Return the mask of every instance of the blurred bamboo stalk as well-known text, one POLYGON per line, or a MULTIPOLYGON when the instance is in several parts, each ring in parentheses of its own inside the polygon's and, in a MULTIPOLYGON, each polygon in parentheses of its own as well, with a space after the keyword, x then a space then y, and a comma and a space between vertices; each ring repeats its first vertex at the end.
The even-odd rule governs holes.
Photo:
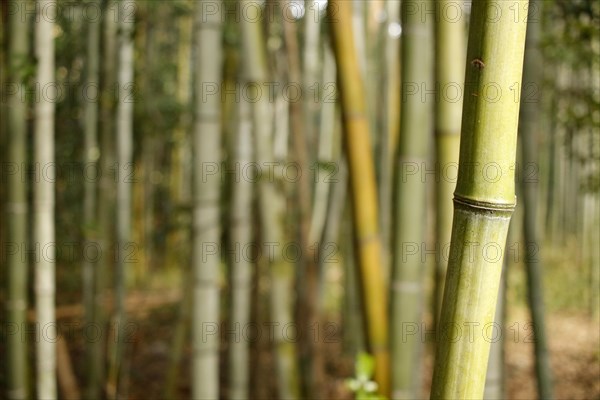
MULTIPOLYGON (((435 26, 435 45, 436 103, 435 133, 436 165, 436 215, 435 219, 436 233, 436 254, 434 308, 435 322, 439 318, 448 261, 444 255, 450 244, 453 208, 452 201, 453 194, 456 184, 452 172, 457 170, 458 164, 462 110, 462 102, 458 100, 460 93, 464 93, 464 61, 466 57, 465 28, 462 19, 457 22, 445 17, 438 17, 435 26), (451 97, 453 93, 457 93, 455 97, 451 97)), ((436 15, 441 15, 450 6, 454 4, 451 0, 439 0, 435 2, 436 15)))
MULTIPOLYGON (((54 181, 50 179, 39 179, 34 183, 33 236, 35 245, 48 250, 44 255, 36 258, 34 265, 35 275, 36 329, 40 338, 36 343, 37 385, 37 397, 43 399, 57 399, 56 345, 53 339, 57 334, 55 312, 55 246, 51 246, 55 243, 55 188, 54 181)), ((54 25, 55 15, 45 13, 47 9, 54 10, 57 2, 50 0, 38 0, 35 30, 35 54, 37 62, 37 71, 36 84, 45 90, 55 82, 54 25)), ((55 93, 45 93, 40 96, 35 105, 34 156, 35 163, 45 169, 54 164, 54 135, 55 93)))
POLYGON ((384 36, 383 43, 384 62, 382 68, 382 77, 379 88, 384 95, 384 100, 382 104, 380 128, 381 132, 378 145, 377 161, 379 182, 378 187, 380 215, 379 213, 383 254, 384 276, 388 282, 390 274, 392 256, 391 252, 392 236, 391 232, 392 220, 385 211, 392 209, 393 187, 393 173, 394 157, 400 129, 400 113, 401 109, 400 94, 400 36, 399 32, 400 26, 399 16, 400 10, 400 1, 389 1, 384 4, 387 20, 381 32, 384 36))
MULTIPOLYGON (((251 245, 253 236, 252 223, 252 211, 253 183, 247 179, 241 179, 232 187, 231 234, 231 248, 236 249, 234 258, 231 262, 231 311, 230 324, 233 331, 244 330, 250 322, 250 313, 252 282, 252 263, 249 258, 239 254, 238 249, 244 249, 251 245)), ((242 338, 231 343, 229 351, 229 399, 247 399, 249 392, 249 344, 247 339, 242 338)), ((251 104, 242 96, 238 106, 238 130, 233 159, 237 169, 245 170, 251 166, 254 160, 252 134, 251 104)))
POLYGON ((220 289, 219 274, 221 262, 220 249, 221 226, 220 222, 221 180, 220 168, 222 159, 221 152, 222 141, 221 126, 222 42, 222 26, 221 1, 204 0, 195 3, 196 31, 196 74, 194 86, 196 105, 194 116, 193 155, 194 163, 193 222, 193 270, 195 286, 193 292, 192 337, 193 358, 192 365, 192 395, 194 399, 219 398, 219 335, 206 335, 209 326, 220 326, 220 289), (211 168, 216 168, 216 173, 208 174, 211 168), (214 5, 220 12, 214 12, 214 5))
MULTIPOLYGON (((84 104, 85 116, 84 127, 85 133, 84 166, 96 169, 100 155, 100 150, 98 146, 98 102, 87 99, 84 104)), ((83 281, 82 289, 84 298, 85 320, 89 324, 99 328, 99 320, 96 314, 95 300, 98 274, 98 263, 94 260, 84 257, 82 269, 83 281)), ((96 244, 98 239, 98 211, 96 199, 97 195, 97 180, 87 180, 84 184, 84 207, 83 236, 87 244, 96 244)), ((102 21, 99 17, 90 21, 88 25, 87 50, 87 65, 86 80, 90 87, 99 87, 100 30, 102 21)), ((86 345, 85 378, 84 393, 86 399, 93 400, 99 398, 100 380, 102 364, 98 362, 100 358, 100 348, 92 341, 88 341, 86 345)), ((89 6, 100 6, 96 0, 89 0, 89 6)))
MULTIPOLYGON (((538 178, 531 179, 523 175, 520 180, 524 206, 523 219, 523 230, 525 245, 525 266, 526 264, 529 303, 535 336, 534 346, 535 352, 535 364, 538 394, 541 399, 553 399, 553 391, 552 375, 550 367, 545 321, 545 309, 544 305, 542 265, 539 260, 541 242, 537 232, 537 222, 538 178)), ((523 165, 539 165, 538 151, 539 109, 539 102, 525 100, 521 108, 520 117, 521 161, 523 165)), ((539 46, 539 22, 530 17, 527 29, 526 48, 523 77, 523 88, 527 88, 531 84, 539 88, 539 82, 537 78, 541 69, 541 58, 539 46)), ((530 0, 528 5, 534 10, 539 10, 540 1, 530 0)), ((523 89, 521 95, 526 97, 527 91, 523 89)))
POLYGON ((425 267, 421 245, 425 243, 426 223, 427 184, 424 172, 430 163, 429 150, 433 124, 433 98, 427 95, 427 88, 433 88, 433 17, 424 15, 418 10, 433 9, 433 2, 425 1, 402 1, 401 10, 403 17, 401 44, 401 71, 402 103, 401 129, 396 159, 394 219, 395 235, 391 289, 392 365, 392 394, 395 399, 418 398, 420 394, 422 370, 422 341, 420 335, 407 335, 408 331, 421 323, 424 302, 423 283, 425 267))
POLYGON ((510 253, 512 243, 517 243, 516 226, 514 222, 511 222, 508 233, 503 263, 495 316, 493 328, 491 334, 491 340, 490 355, 488 361, 487 371, 483 399, 486 400, 501 400, 506 398, 506 385, 505 340, 504 340, 506 333, 505 327, 506 313, 506 298, 507 290, 508 272, 513 264, 510 253))
MULTIPOLYGON (((256 91, 266 83, 268 75, 264 35, 259 21, 252 21, 241 15, 240 29, 242 46, 241 86, 248 90, 250 98, 257 98, 252 108, 252 127, 254 134, 256 163, 260 166, 274 165, 274 177, 281 177, 287 150, 288 124, 279 126, 284 132, 274 134, 272 121, 275 117, 270 106, 268 96, 258 96, 256 91), (279 143, 278 136, 283 136, 285 140, 277 157, 274 146, 279 143)), ((284 257, 281 251, 277 250, 272 253, 266 246, 273 243, 278 244, 286 243, 286 218, 287 188, 285 182, 280 179, 263 179, 258 182, 258 196, 262 246, 265 246, 263 253, 269 254, 268 263, 271 280, 271 319, 282 326, 293 322, 294 297, 293 293, 295 272, 292 263, 284 257)), ((274 335, 276 383, 279 399, 295 399, 300 397, 297 356, 295 344, 282 336, 282 332, 279 328, 274 335)), ((275 101, 276 105, 283 101, 283 107, 278 109, 277 120, 282 119, 286 122, 289 109, 280 94, 275 101)), ((253 0, 243 0, 241 8, 253 4, 253 0)))
MULTIPOLYGON (((184 294, 176 325, 171 348, 169 364, 167 368, 164 390, 164 398, 169 399, 177 397, 177 386, 182 356, 191 325, 190 319, 192 303, 192 284, 190 264, 187 251, 181 257, 181 247, 189 241, 189 229, 182 215, 190 215, 183 212, 190 201, 189 190, 186 189, 189 176, 189 166, 190 154, 189 141, 191 86, 191 68, 193 25, 193 13, 180 16, 181 20, 179 24, 177 75, 177 100, 182 108, 174 133, 175 141, 173 149, 172 171, 170 196, 177 210, 175 214, 176 222, 167 239, 167 256, 168 266, 175 264, 181 264, 181 280, 184 294)), ((183 4, 192 12, 194 5, 191 0, 184 0, 183 4)))
POLYGON ((119 4, 119 9, 126 17, 119 19, 118 74, 118 98, 116 122, 116 139, 118 172, 116 200, 117 204, 116 228, 117 242, 117 258, 115 276, 115 290, 116 302, 114 321, 117 338, 115 342, 112 358, 112 364, 109 370, 109 387, 112 392, 109 397, 119 398, 123 378, 126 374, 123 361, 125 353, 124 330, 126 323, 125 300, 128 277, 127 271, 131 262, 126 255, 128 249, 132 247, 131 238, 132 188, 130 176, 133 170, 132 156, 133 152, 133 101, 131 97, 133 92, 134 64, 134 47, 132 38, 134 25, 135 0, 122 0, 119 4))
POLYGON ((330 26, 338 69, 338 79, 343 113, 344 133, 352 193, 356 248, 360 272, 369 351, 375 356, 375 379, 379 386, 379 392, 384 395, 389 395, 389 362, 388 339, 387 298, 385 287, 381 259, 381 247, 379 235, 376 180, 370 140, 369 126, 366 114, 364 83, 361 74, 351 26, 352 12, 350 3, 342 0, 333 0, 328 3, 328 11, 330 15, 330 26))
MULTIPOLYGON (((107 312, 105 308, 105 300, 108 271, 113 271, 114 258, 109 255, 114 246, 115 228, 114 210, 115 202, 115 183, 109 172, 115 165, 115 144, 114 135, 115 125, 114 116, 116 99, 112 91, 116 84, 117 46, 117 37, 118 25, 115 18, 103 18, 102 45, 102 71, 100 107, 101 136, 100 151, 100 165, 103 172, 99 182, 98 227, 98 235, 101 252, 105 255, 98 261, 95 279, 94 314, 98 328, 107 331, 107 312)), ((94 390, 90 384, 90 394, 97 393, 97 398, 103 397, 104 388, 108 388, 106 379, 106 368, 107 352, 111 355, 110 362, 112 362, 113 349, 115 345, 113 340, 105 352, 106 337, 91 343, 96 348, 92 351, 99 356, 94 361, 99 366, 97 382, 98 386, 94 390)), ((110 0, 104 3, 103 13, 113 9, 118 3, 114 0, 110 0)))
MULTIPOLYGON (((298 210, 298 237, 301 250, 298 267, 305 272, 300 274, 298 307, 300 324, 308 330, 315 326, 318 333, 320 331, 318 311, 317 307, 318 293, 317 281, 318 276, 315 246, 310 243, 309 239, 312 210, 312 190, 308 144, 302 101, 289 99, 290 115, 290 129, 292 144, 292 158, 301 171, 298 181, 295 186, 295 197, 298 210)), ((324 371, 320 340, 314 340, 307 335, 300 341, 301 347, 302 374, 305 379, 305 389, 309 398, 322 398, 321 388, 324 371)), ((282 19, 285 46, 287 57, 289 80, 292 84, 302 83, 302 74, 296 22, 284 15, 282 19)))
MULTIPOLYGON (((29 60, 28 18, 22 21, 19 13, 14 13, 8 16, 8 47, 7 62, 8 72, 6 81, 19 85, 21 90, 7 93, 7 126, 6 149, 3 149, 3 157, 8 165, 21 165, 27 161, 27 102, 22 100, 22 96, 28 83, 26 80, 29 60)), ((4 304, 7 324, 22 327, 26 326, 28 274, 28 264, 18 251, 7 253, 6 267, 7 277, 6 300, 4 304)), ((5 207, 6 223, 6 241, 23 247, 27 242, 28 229, 27 204, 27 186, 18 173, 12 173, 7 180, 5 207)), ((12 400, 31 398, 28 386, 28 369, 27 365, 28 355, 28 340, 22 340, 20 333, 8 334, 6 342, 6 367, 7 376, 6 383, 6 398, 12 400)), ((22 9, 30 2, 23 0, 15 4, 22 9)))

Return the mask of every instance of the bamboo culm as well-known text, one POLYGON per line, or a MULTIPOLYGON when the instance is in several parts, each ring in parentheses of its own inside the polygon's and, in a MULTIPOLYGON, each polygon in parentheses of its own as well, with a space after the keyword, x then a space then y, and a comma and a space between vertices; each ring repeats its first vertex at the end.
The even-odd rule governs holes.
MULTIPOLYGON (((37 397, 41 399, 57 399, 56 377, 56 343, 49 339, 56 337, 55 300, 55 251, 51 244, 55 243, 54 209, 55 205, 54 184, 52 180, 40 179, 34 186, 34 203, 33 216, 34 242, 42 248, 48 248, 50 253, 38 258, 34 264, 35 273, 36 325, 40 339, 36 342, 37 386, 37 397)), ((55 80, 54 41, 54 19, 52 15, 42 15, 45 9, 55 10, 56 2, 52 0, 39 0, 37 6, 38 15, 36 19, 35 40, 35 52, 37 60, 37 84, 43 89, 52 84, 55 80)), ((55 103, 44 96, 40 96, 40 101, 36 102, 35 109, 34 154, 35 162, 43 168, 54 163, 54 125, 55 103)), ((54 98, 52 94, 48 94, 49 98, 54 98)))
MULTIPOLYGON (((527 273, 527 278, 529 302, 535 335, 535 367, 537 380, 538 396, 542 399, 553 399, 553 394, 552 373, 551 373, 546 332, 542 274, 542 264, 537 260, 539 256, 532 253, 530 244, 540 244, 537 228, 537 209, 538 187, 537 182, 521 177, 520 183, 522 188, 524 211, 523 231, 525 243, 525 262, 527 273)), ((521 108, 520 119, 521 158, 524 165, 537 165, 539 161, 537 154, 537 142, 539 114, 539 102, 526 101, 521 108)), ((527 27, 526 50, 523 78, 523 88, 531 84, 539 85, 536 81, 536 77, 539 73, 541 57, 539 46, 539 23, 530 18, 527 27)), ((541 1, 530 0, 530 6, 538 11, 541 1)), ((527 91, 523 90, 522 95, 526 95, 527 91)))
MULTIPOLYGON (((7 298, 4 304, 7 322, 16 326, 26 326, 28 272, 27 263, 18 252, 11 252, 7 257, 6 263, 7 277, 7 298)), ((27 238, 27 204, 26 185, 18 174, 12 174, 7 181, 5 208, 7 224, 6 239, 21 246, 25 245, 27 238)), ((26 161, 27 133, 27 104, 21 100, 21 93, 8 93, 7 104, 8 111, 7 126, 7 147, 4 154, 7 163, 17 165, 26 161)), ((30 398, 28 391, 27 341, 21 340, 21 334, 9 334, 6 342, 7 360, 6 398, 13 400, 30 398)), ((27 29, 27 23, 22 22, 19 12, 9 16, 8 25, 8 82, 17 82, 24 85, 29 51, 27 29)), ((19 1, 19 7, 24 7, 27 1, 19 1)))
MULTIPOLYGON (((404 335, 407 324, 420 324, 423 310, 423 282, 425 266, 420 251, 411 251, 411 246, 425 242, 425 221, 427 183, 420 173, 409 173, 413 167, 424 168, 430 162, 428 151, 432 130, 433 102, 423 100, 420 94, 403 94, 400 138, 396 158, 395 207, 394 224, 396 229, 395 236, 391 290, 391 356, 393 368, 392 373, 392 396, 399 399, 418 398, 420 393, 422 343, 418 335, 404 335)), ((422 18, 420 13, 411 12, 411 8, 425 9, 434 5, 429 1, 404 1, 401 6, 401 15, 405 15, 401 43, 401 78, 402 86, 432 87, 433 79, 432 48, 427 48, 423 43, 432 43, 433 33, 433 19, 429 17, 422 18)))
MULTIPOLYGON (((218 334, 208 337, 204 334, 205 324, 216 324, 220 323, 219 312, 219 272, 221 260, 219 251, 205 252, 206 246, 216 246, 220 241, 221 230, 220 221, 220 189, 221 179, 219 174, 206 175, 202 173, 206 165, 221 165, 221 98, 219 89, 214 95, 203 98, 204 86, 208 83, 220 87, 222 70, 222 21, 220 13, 208 12, 207 4, 215 5, 214 1, 200 1, 195 3, 196 11, 196 67, 195 91, 196 105, 194 119, 193 152, 194 165, 193 220, 193 273, 194 279, 192 325, 192 346, 193 350, 192 373, 192 398, 197 399, 219 398, 219 345, 218 334)), ((221 7, 221 2, 217 1, 217 6, 221 7)))
MULTIPOLYGON (((231 329, 235 330, 247 326, 250 321, 250 312, 252 284, 252 262, 246 257, 236 257, 231 262, 231 281, 232 289, 231 312, 231 329)), ((253 185, 250 180, 242 179, 233 186, 231 221, 232 230, 231 234, 232 248, 244 247, 252 243, 252 207, 253 185)), ((231 343, 229 354, 229 362, 230 368, 229 381, 230 399, 247 399, 249 391, 249 344, 247 340, 239 340, 231 343)), ((253 163, 253 155, 251 104, 242 98, 239 103, 239 111, 238 116, 239 124, 234 152, 234 162, 239 164, 242 169, 253 163)))
MULTIPOLYGON (((258 184, 259 219, 262 231, 261 243, 284 243, 286 238, 286 208, 287 196, 285 183, 278 180, 261 180, 258 184)), ((274 162, 275 176, 282 176, 278 173, 283 169, 283 159, 287 154, 287 140, 282 141, 282 149, 277 157, 274 144, 280 143, 276 137, 288 138, 288 125, 280 125, 284 135, 274 135, 272 121, 274 117, 267 96, 260 96, 258 101, 252 104, 252 126, 255 145, 255 160, 261 165, 274 162)), ((280 252, 276 252, 274 257, 269 257, 268 264, 271 281, 270 308, 272 319, 282 326, 293 321, 294 300, 293 296, 294 278, 295 273, 292 263, 281 256, 280 252)), ((250 88, 263 85, 268 76, 264 35, 258 22, 243 18, 240 25, 242 42, 242 84, 250 88)), ((279 398, 286 399, 300 398, 298 366, 295 344, 283 338, 281 333, 278 329, 274 339, 276 384, 279 398)), ((283 104, 284 108, 278 109, 277 120, 287 121, 289 108, 283 104)), ((252 0, 244 0, 244 4, 249 4, 252 0)))
MULTIPOLYGON (((439 96, 436 105, 435 132, 436 167, 436 204, 435 231, 438 254, 436 258, 435 277, 434 308, 436 321, 439 317, 446 274, 447 260, 443 255, 444 250, 450 243, 452 224, 452 197, 455 187, 455 181, 448 174, 458 162, 462 107, 462 103, 458 101, 453 101, 447 96, 439 96)), ((455 85, 463 86, 464 78, 464 63, 466 47, 465 39, 466 33, 463 24, 444 18, 439 18, 435 25, 435 61, 436 87, 445 88, 455 85)), ((451 4, 451 0, 439 0, 434 3, 439 14, 451 4)))
MULTIPOLYGON (((100 154, 98 146, 98 102, 92 101, 86 101, 85 106, 84 137, 85 135, 84 165, 89 165, 96 168, 100 154)), ((86 322, 95 326, 100 326, 96 314, 95 298, 96 294, 96 283, 98 271, 98 263, 93 261, 86 257, 83 261, 83 287, 85 315, 86 322)), ((93 180, 86 180, 84 187, 84 236, 86 243, 96 243, 98 236, 96 195, 97 197, 97 182, 93 180)), ((101 19, 94 19, 88 23, 87 54, 87 66, 86 79, 89 85, 98 83, 99 75, 100 33, 101 19)), ((87 399, 93 400, 99 398, 100 380, 100 368, 102 364, 98 363, 100 347, 90 340, 86 345, 86 380, 84 392, 87 399)), ((88 3, 92 6, 97 6, 98 1, 92 0, 88 3)))
MULTIPOLYGON (((463 399, 482 398, 491 341, 485 339, 484 328, 493 324, 508 228, 516 202, 514 177, 519 109, 519 103, 511 93, 511 87, 521 82, 525 42, 526 24, 523 20, 515 21, 510 14, 511 3, 485 0, 473 3, 468 44, 465 86, 470 88, 464 97, 457 187, 454 196, 454 217, 447 275, 440 321, 431 395, 432 399, 463 399), (494 102, 488 101, 484 95, 485 88, 492 83, 506 92, 494 102), (492 164, 500 169, 499 179, 489 179, 484 168, 492 164), (497 18, 489 19, 487 13, 492 5, 498 10, 497 18), (473 326, 473 335, 464 335, 464 329, 473 326), (488 252, 493 248, 494 257, 488 252)), ((528 1, 521 0, 517 6, 527 10, 528 1)))
MULTIPOLYGON (((118 62, 118 71, 117 76, 119 87, 119 100, 117 105, 116 128, 116 150, 120 176, 128 176, 131 172, 132 166, 133 138, 133 103, 129 100, 132 93, 134 53, 132 36, 133 34, 134 16, 130 11, 135 9, 135 0, 122 0, 119 5, 119 9, 128 17, 119 19, 118 62)), ((127 258, 121 255, 117 260, 115 268, 115 311, 114 324, 117 336, 114 346, 109 374, 110 397, 118 397, 123 383, 121 378, 126 374, 123 361, 125 352, 125 347, 123 338, 126 321, 125 306, 126 288, 128 280, 127 272, 130 266, 127 258)), ((131 182, 127 179, 118 179, 116 187, 116 232, 119 249, 126 250, 131 244, 131 213, 132 209, 131 182)))
POLYGON ((364 84, 358 62, 351 22, 352 18, 351 4, 347 1, 333 0, 328 3, 328 11, 333 18, 330 26, 338 69, 338 79, 341 97, 344 127, 344 138, 349 170, 349 176, 351 184, 356 251, 360 273, 368 348, 375 358, 375 380, 379 387, 379 392, 384 395, 389 395, 389 368, 387 294, 384 288, 384 283, 377 203, 377 192, 374 162, 371 149, 369 127, 366 111, 364 84))

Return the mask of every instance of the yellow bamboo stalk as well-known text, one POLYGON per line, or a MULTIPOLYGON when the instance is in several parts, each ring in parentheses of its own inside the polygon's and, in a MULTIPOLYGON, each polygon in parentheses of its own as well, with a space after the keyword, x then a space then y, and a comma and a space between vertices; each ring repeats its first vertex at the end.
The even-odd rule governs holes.
POLYGON ((379 392, 385 395, 389 395, 389 361, 388 338, 387 299, 382 270, 381 255, 381 245, 379 235, 375 171, 371 151, 369 127, 366 112, 364 84, 362 80, 355 47, 351 21, 351 3, 347 1, 330 0, 328 8, 331 18, 330 24, 337 64, 343 114, 344 134, 352 190, 353 214, 355 225, 355 239, 360 273, 367 330, 367 344, 376 361, 375 379, 379 386, 379 392))

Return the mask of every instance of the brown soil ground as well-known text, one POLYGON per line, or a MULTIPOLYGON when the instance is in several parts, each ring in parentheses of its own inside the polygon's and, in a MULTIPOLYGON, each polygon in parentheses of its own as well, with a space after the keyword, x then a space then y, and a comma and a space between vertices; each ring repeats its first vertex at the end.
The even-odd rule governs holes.
MULTIPOLYGON (((556 399, 600 399, 600 323, 584 315, 568 314, 555 314, 548 317, 551 358, 554 376, 556 399)), ((128 397, 132 399, 164 399, 162 392, 169 358, 172 335, 175 325, 178 306, 171 304, 159 306, 154 304, 151 311, 134 312, 134 327, 129 334, 131 362, 128 385, 128 397)), ((508 326, 519 323, 519 337, 515 339, 513 330, 506 337, 506 377, 508 399, 537 399, 533 359, 533 344, 526 338, 530 332, 525 327, 529 317, 524 309, 509 312, 508 326)), ((353 374, 353 360, 344 354, 342 339, 338 339, 323 348, 326 362, 325 390, 329 399, 351 399, 353 395, 345 388, 344 379, 353 374)), ((268 343, 255 343, 252 349, 253 359, 252 369, 255 389, 252 398, 276 398, 272 360, 268 350, 268 343)), ((67 339, 73 366, 78 382, 83 382, 83 342, 80 335, 76 334, 67 339)), ((179 374, 178 394, 179 398, 189 398, 189 371, 190 349, 188 344, 185 350, 179 374)), ((428 353, 424 365, 424 397, 427 397, 432 360, 432 356, 428 353)), ((222 379, 222 396, 227 399, 226 380, 222 379)), ((222 347, 223 359, 227 351, 226 342, 222 347)), ((226 375, 225 364, 221 368, 222 376, 226 375)))

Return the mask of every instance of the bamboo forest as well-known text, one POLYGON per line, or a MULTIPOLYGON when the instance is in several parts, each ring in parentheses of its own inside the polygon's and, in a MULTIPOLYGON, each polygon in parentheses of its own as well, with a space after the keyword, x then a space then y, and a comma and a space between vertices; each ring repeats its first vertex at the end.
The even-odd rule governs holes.
POLYGON ((0 0, 0 400, 334 399, 339 400, 432 399, 600 399, 600 0, 0 0))

